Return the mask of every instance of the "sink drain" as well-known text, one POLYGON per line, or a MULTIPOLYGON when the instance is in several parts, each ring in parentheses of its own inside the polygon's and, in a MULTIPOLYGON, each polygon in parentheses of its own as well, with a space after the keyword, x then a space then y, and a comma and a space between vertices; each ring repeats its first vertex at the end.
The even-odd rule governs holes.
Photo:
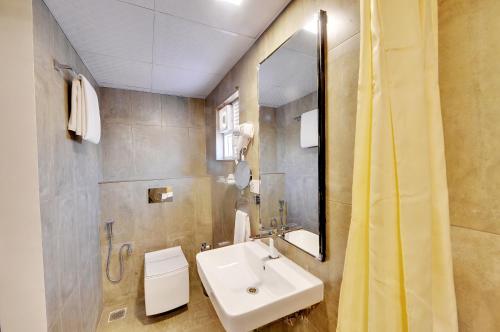
POLYGON ((254 287, 250 287, 248 288, 247 289, 247 293, 254 295, 258 293, 258 289, 254 287))

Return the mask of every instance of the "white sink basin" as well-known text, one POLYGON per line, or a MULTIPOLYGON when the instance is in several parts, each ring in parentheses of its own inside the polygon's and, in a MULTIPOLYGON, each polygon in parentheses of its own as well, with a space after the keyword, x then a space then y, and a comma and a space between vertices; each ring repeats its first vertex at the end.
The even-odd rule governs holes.
POLYGON ((249 331, 317 303, 323 300, 323 282, 281 254, 279 259, 267 260, 269 253, 267 246, 260 241, 252 241, 207 251, 197 254, 196 258, 199 275, 222 324, 228 332, 249 331), (250 288, 255 288, 256 292, 252 293, 250 288))

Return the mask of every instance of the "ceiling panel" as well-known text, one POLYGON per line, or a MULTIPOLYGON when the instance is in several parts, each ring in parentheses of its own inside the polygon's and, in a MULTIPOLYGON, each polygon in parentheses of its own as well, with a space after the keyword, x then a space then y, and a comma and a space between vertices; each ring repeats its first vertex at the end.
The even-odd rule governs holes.
POLYGON ((147 8, 153 10, 154 10, 155 6, 155 0, 119 0, 119 1, 131 4, 145 8, 147 8))
POLYGON ((207 27, 203 25, 191 22, 169 15, 157 13, 156 16, 155 37, 154 58, 154 64, 161 64, 172 65, 193 70, 209 73, 224 73, 235 64, 242 54, 244 54, 253 43, 254 39, 231 33, 207 27))
POLYGON ((272 20, 277 16, 290 0, 242 0, 240 7, 221 0, 44 0, 71 43, 88 67, 93 76, 100 85, 129 89, 165 91, 175 92, 185 96, 206 96, 245 53, 255 41, 255 37, 265 30, 272 20))
POLYGON ((148 63, 127 60, 114 57, 102 55, 86 52, 80 54, 84 62, 98 83, 99 85, 106 86, 121 87, 129 89, 140 88, 141 90, 146 89, 151 89, 151 79, 152 65, 148 63))
POLYGON ((48 6, 70 41, 77 51, 86 51, 106 55, 110 55, 132 60, 147 62, 152 62, 153 30, 154 13, 150 10, 126 3, 114 0, 45 0, 48 6))
POLYGON ((228 31, 255 38, 262 33, 265 29, 279 13, 291 0, 242 0, 240 5, 236 5, 226 1, 218 0, 190 0, 186 1, 172 0, 156 0, 156 10, 162 12, 167 13, 228 31))
POLYGON ((208 95, 222 79, 224 75, 218 74, 201 73, 194 71, 182 69, 172 66, 155 65, 153 68, 152 88, 153 92, 171 94, 177 95, 202 98, 208 95))

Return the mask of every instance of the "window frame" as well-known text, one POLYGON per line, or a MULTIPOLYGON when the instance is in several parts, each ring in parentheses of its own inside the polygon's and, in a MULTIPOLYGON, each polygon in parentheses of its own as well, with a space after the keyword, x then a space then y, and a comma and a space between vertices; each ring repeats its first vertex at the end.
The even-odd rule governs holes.
POLYGON ((239 131, 239 91, 237 90, 226 99, 223 103, 217 106, 215 114, 216 128, 216 161, 230 161, 238 159, 235 153, 236 136, 237 138, 239 131), (231 105, 231 114, 226 115, 226 121, 230 121, 231 125, 229 129, 220 130, 220 112, 229 105, 231 105), (229 151, 227 144, 227 139, 231 139, 231 154, 226 153, 229 151))

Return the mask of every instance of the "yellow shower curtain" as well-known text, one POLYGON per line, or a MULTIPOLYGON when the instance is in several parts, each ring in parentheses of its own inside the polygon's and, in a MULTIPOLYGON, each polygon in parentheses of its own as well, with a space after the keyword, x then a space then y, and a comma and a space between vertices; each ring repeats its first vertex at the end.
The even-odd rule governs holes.
POLYGON ((437 42, 437 0, 361 0, 361 54, 356 132, 352 208, 352 215, 340 299, 337 332, 377 332, 406 331, 417 332, 453 332, 458 331, 449 232, 449 218, 443 134, 439 100, 437 42))

